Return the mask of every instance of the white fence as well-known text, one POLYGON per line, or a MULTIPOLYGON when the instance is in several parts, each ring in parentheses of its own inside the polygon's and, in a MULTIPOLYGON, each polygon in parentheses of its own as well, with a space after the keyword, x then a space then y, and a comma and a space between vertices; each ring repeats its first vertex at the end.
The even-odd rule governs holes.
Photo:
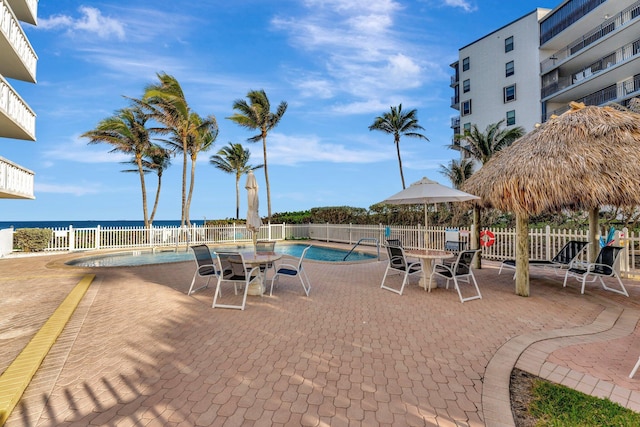
MULTIPOLYGON (((69 251, 102 249, 181 246, 204 243, 208 244, 224 242, 237 243, 250 243, 253 237, 242 223, 218 226, 166 227, 93 228, 53 228, 52 238, 46 251, 69 251)), ((422 226, 401 226, 338 224, 270 224, 261 226, 257 239, 274 240, 287 240, 308 239, 353 245, 374 246, 376 239, 382 247, 387 239, 400 239, 406 249, 428 248, 444 249, 448 229, 441 227, 431 227, 427 230, 422 226)), ((571 230, 555 230, 548 227, 529 230, 531 259, 551 259, 568 240, 588 240, 587 231, 571 230)), ((620 265, 621 272, 628 275, 640 273, 640 236, 625 229, 616 232, 616 243, 625 247, 620 265)), ((483 259, 500 260, 515 258, 515 229, 484 228, 496 235, 494 244, 482 248, 483 259)), ((456 229, 457 239, 463 247, 471 247, 470 238, 473 234, 473 227, 456 229)), ((584 259, 599 248, 589 247, 589 255, 585 254, 584 259)))

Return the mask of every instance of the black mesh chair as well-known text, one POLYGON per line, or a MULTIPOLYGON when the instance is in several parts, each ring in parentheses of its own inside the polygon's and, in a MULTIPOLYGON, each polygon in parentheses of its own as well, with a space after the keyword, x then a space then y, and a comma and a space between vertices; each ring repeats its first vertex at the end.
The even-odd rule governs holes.
POLYGON ((403 248, 400 246, 387 245, 387 250, 389 261, 382 280, 381 287, 382 288, 402 295, 405 286, 411 276, 422 273, 422 269, 420 261, 412 262, 408 261, 403 248), (388 274, 399 274, 403 276, 403 280, 399 289, 397 289, 389 286, 385 284, 388 274))
POLYGON ((431 291, 431 284, 434 276, 439 276, 446 279, 446 287, 448 290, 449 282, 452 281, 462 303, 466 301, 482 298, 478 285, 472 270, 472 262, 479 250, 470 250, 466 251, 461 251, 453 264, 438 264, 434 265, 432 273, 429 280, 429 291, 431 291), (472 284, 475 289, 475 293, 471 296, 463 297, 460 287, 460 281, 472 284))
POLYGON ((200 245, 191 246, 192 251, 193 251, 197 268, 194 274, 188 293, 188 296, 201 289, 208 287, 210 281, 212 277, 217 277, 218 271, 215 266, 211 252, 208 246, 204 244, 200 245), (194 286, 198 277, 207 278, 206 284, 194 290, 194 286))
POLYGON ((585 286, 586 282, 594 282, 599 279, 603 289, 624 295, 628 297, 629 295, 616 270, 616 264, 623 247, 615 246, 606 246, 602 247, 594 263, 590 263, 582 266, 573 266, 566 271, 563 287, 566 287, 568 278, 573 277, 581 282, 581 294, 584 294, 585 286), (606 285, 603 279, 606 277, 615 277, 619 283, 620 289, 611 288, 606 285), (592 279, 588 280, 589 276, 592 279))

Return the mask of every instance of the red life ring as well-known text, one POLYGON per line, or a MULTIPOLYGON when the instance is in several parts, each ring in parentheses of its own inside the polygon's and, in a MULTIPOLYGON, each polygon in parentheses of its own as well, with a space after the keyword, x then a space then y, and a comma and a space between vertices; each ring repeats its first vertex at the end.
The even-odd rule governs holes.
POLYGON ((495 237, 494 233, 489 230, 482 230, 480 233, 480 245, 484 247, 488 247, 492 246, 495 242, 495 237))

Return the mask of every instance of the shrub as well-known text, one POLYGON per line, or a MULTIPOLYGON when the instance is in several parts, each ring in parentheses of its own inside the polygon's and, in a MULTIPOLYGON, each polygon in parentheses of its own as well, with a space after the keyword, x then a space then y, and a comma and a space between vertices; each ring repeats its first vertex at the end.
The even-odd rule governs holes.
POLYGON ((32 228, 23 228, 21 229, 17 229, 14 233, 14 247, 25 252, 37 252, 42 251, 47 248, 52 236, 52 229, 32 228))

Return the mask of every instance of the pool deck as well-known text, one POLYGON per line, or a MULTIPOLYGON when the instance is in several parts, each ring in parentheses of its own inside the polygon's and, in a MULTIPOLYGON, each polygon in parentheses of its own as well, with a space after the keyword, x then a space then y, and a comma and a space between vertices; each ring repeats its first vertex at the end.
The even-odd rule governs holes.
MULTIPOLYGON (((583 296, 576 281, 563 289, 561 277, 537 270, 532 273, 530 298, 516 297, 511 274, 497 275, 497 263, 485 262, 476 275, 484 299, 460 303, 455 290, 440 287, 427 294, 413 279, 402 296, 379 289, 387 261, 352 264, 305 262, 312 287, 310 296, 306 298, 297 279, 283 278, 272 297, 249 296, 244 311, 211 308, 214 286, 186 296, 195 267, 193 262, 138 267, 82 268, 63 266, 69 255, 44 255, 29 258, 0 258, 0 373, 5 371, 88 274, 96 274, 7 421, 6 426, 116 425, 121 426, 379 426, 513 426, 509 400, 509 375, 514 366, 590 394, 608 398, 640 412, 640 372, 633 380, 627 377, 640 355, 640 282, 623 280, 631 296, 627 298, 589 284, 583 296)), ((222 295, 235 299, 232 290, 222 295)))

